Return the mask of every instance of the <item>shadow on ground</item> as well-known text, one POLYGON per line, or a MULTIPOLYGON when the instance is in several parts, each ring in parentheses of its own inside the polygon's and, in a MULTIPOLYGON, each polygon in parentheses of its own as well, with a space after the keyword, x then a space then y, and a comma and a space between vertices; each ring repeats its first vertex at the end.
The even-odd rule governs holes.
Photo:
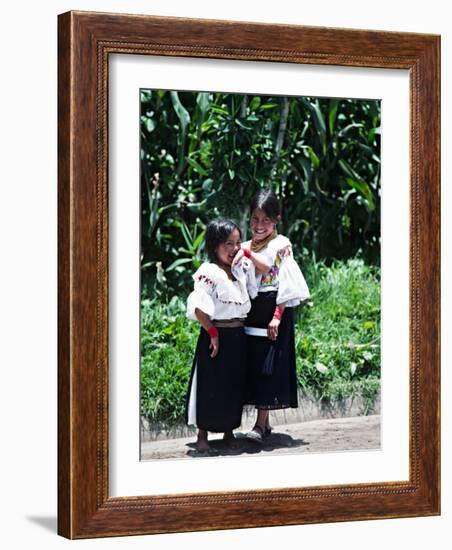
POLYGON ((202 453, 196 450, 196 443, 192 442, 185 445, 189 448, 186 453, 187 456, 195 457, 218 456, 236 456, 244 454, 255 454, 273 451, 277 449, 288 448, 294 448, 309 445, 304 439, 295 439, 289 435, 284 433, 273 433, 267 437, 260 443, 246 439, 245 434, 236 431, 234 444, 232 444, 221 439, 216 439, 208 440, 212 450, 208 453, 202 453))
POLYGON ((57 531, 57 518, 54 516, 30 516, 25 519, 39 526, 48 531, 56 533, 57 531))

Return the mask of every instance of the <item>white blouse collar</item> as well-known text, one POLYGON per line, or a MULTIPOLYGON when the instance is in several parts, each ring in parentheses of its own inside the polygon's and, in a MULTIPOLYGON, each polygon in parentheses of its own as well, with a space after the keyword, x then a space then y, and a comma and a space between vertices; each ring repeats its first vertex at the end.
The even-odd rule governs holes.
MULTIPOLYGON (((283 247, 291 244, 289 239, 283 235, 282 234, 278 234, 274 239, 272 239, 262 251, 263 252, 267 250, 278 249, 278 250, 283 247)), ((241 244, 247 248, 250 248, 251 240, 248 240, 241 244)))

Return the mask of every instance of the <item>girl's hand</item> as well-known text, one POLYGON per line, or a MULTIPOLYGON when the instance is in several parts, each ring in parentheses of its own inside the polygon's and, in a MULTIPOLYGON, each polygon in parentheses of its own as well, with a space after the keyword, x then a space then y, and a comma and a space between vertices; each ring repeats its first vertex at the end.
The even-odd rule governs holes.
POLYGON ((212 349, 211 358, 213 358, 218 354, 219 348, 219 337, 211 337, 210 342, 209 349, 212 349))
POLYGON ((231 267, 231 268, 237 265, 241 260, 244 256, 244 254, 243 249, 239 249, 236 254, 232 262, 231 267))
POLYGON ((268 331, 268 338, 272 340, 276 340, 278 336, 278 328, 280 324, 280 320, 275 318, 273 318, 270 322, 268 326, 267 333, 268 331))

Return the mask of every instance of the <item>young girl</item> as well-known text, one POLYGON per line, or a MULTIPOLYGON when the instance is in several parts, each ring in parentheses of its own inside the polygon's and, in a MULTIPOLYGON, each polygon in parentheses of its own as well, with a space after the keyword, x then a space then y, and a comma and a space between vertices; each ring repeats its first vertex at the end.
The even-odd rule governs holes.
POLYGON ((248 370, 245 403, 255 404, 258 411, 256 423, 253 429, 247 434, 247 438, 258 442, 271 433, 269 421, 269 410, 298 406, 293 312, 292 308, 309 298, 309 291, 302 273, 293 257, 292 247, 288 238, 277 233, 276 226, 280 218, 280 204, 272 190, 259 190, 252 201, 250 207, 252 239, 244 243, 242 249, 236 256, 234 262, 239 262, 242 256, 259 253, 263 261, 271 266, 267 273, 255 275, 259 293, 252 302, 252 307, 247 317, 245 325, 248 348, 248 370))
POLYGON ((232 430, 241 424, 241 419, 246 371, 246 337, 244 331, 244 320, 251 307, 249 292, 253 298, 257 293, 255 269, 266 270, 268 265, 260 262, 259 254, 251 254, 248 258, 244 258, 231 269, 232 262, 241 245, 241 235, 238 226, 230 220, 216 219, 209 223, 206 232, 206 247, 210 262, 203 263, 193 276, 194 282, 194 290, 189 296, 187 302, 187 315, 189 319, 198 320, 201 326, 192 368, 186 404, 186 423, 198 426, 197 450, 205 455, 214 454, 208 442, 208 432, 224 432, 224 439, 230 442, 234 439, 232 430))

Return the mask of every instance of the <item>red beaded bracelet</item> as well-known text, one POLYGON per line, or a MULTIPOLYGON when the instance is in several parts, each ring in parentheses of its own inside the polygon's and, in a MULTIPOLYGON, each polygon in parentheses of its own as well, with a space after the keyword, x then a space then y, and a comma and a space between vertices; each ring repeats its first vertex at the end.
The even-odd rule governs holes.
POLYGON ((282 317, 284 312, 284 308, 282 308, 279 306, 277 306, 274 313, 273 318, 274 319, 281 320, 282 317))
POLYGON ((214 326, 213 326, 207 331, 210 337, 213 338, 218 337, 219 334, 217 328, 214 326))
POLYGON ((244 255, 246 258, 250 258, 251 256, 251 250, 244 248, 242 248, 244 255))

